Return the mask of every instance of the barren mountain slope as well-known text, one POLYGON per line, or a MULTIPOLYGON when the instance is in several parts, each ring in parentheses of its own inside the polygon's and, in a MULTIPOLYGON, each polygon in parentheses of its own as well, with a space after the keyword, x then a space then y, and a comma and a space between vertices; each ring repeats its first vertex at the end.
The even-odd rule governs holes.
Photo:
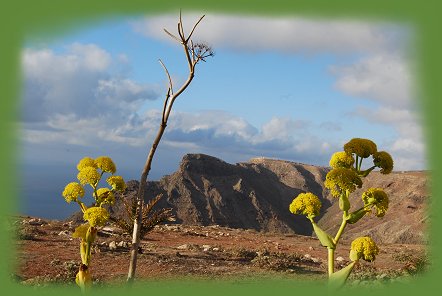
MULTIPOLYGON (((389 209, 384 217, 379 218, 372 214, 366 216, 357 223, 353 225, 348 225, 343 237, 350 239, 360 236, 369 235, 378 242, 387 243, 423 243, 427 241, 426 234, 426 222, 428 218, 426 203, 429 201, 428 182, 428 175, 424 172, 394 172, 388 175, 383 175, 378 172, 372 172, 367 178, 363 179, 364 183, 362 188, 357 190, 351 194, 350 199, 352 207, 351 211, 358 209, 363 205, 361 197, 363 192, 368 188, 375 187, 383 188, 389 197, 389 209)), ((318 223, 323 229, 328 230, 332 233, 335 233, 339 227, 342 213, 338 207, 338 203, 334 201, 332 205, 318 223)))
MULTIPOLYGON (((265 231, 291 233, 295 232, 299 234, 310 235, 312 230, 310 223, 301 217, 297 217, 288 212, 288 207, 293 198, 301 192, 311 191, 321 196, 323 195, 322 181, 328 169, 277 160, 254 159, 249 162, 232 165, 214 157, 201 154, 190 154, 184 156, 178 171, 169 176, 165 176, 158 182, 149 182, 145 196, 146 200, 163 193, 163 199, 159 205, 165 207, 172 207, 176 214, 177 222, 188 225, 220 225, 235 228, 253 229, 265 231)), ((130 182, 128 195, 134 196, 139 182, 130 182)), ((330 203, 325 201, 325 208, 330 203)))
MULTIPOLYGON (((163 178, 159 181, 149 182, 146 190, 145 201, 163 193, 163 198, 158 205, 162 207, 172 207, 179 223, 186 225, 218 225, 235 228, 253 229, 263 231, 312 235, 311 225, 305 217, 291 214, 288 209, 290 203, 300 192, 312 192, 320 197, 322 202, 321 216, 317 218, 319 225, 330 232, 336 232, 341 220, 342 214, 334 201, 322 184, 329 168, 315 166, 274 159, 255 158, 243 163, 230 164, 211 156, 200 154, 189 154, 184 156, 177 172, 163 178)), ((427 187, 428 176, 423 172, 407 172, 382 175, 378 172, 372 172, 364 181, 364 186, 351 195, 353 210, 362 204, 360 196, 364 189, 371 187, 383 187, 390 196, 390 208, 383 219, 372 216, 366 217, 355 225, 348 225, 345 236, 350 239, 357 236, 369 234, 377 240, 386 243, 421 243, 425 241, 425 205, 429 198, 427 187)), ((135 197, 138 186, 138 181, 130 181, 125 196, 129 198, 135 197)), ((110 210, 121 213, 121 205, 116 205, 110 210)))

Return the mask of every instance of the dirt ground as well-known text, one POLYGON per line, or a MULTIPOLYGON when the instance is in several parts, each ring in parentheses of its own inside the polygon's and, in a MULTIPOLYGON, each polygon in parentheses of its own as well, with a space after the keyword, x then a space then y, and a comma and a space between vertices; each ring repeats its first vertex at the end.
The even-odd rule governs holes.
MULTIPOLYGON (((160 225, 156 227, 141 240, 136 275, 137 279, 166 279, 187 278, 220 279, 268 277, 291 278, 326 278, 327 260, 327 250, 321 246, 316 238, 306 236, 263 233, 252 230, 234 229, 217 226, 205 226, 160 225)), ((79 240, 71 237, 76 226, 71 223, 28 217, 15 217, 10 224, 17 233, 16 248, 17 265, 14 275, 14 279, 26 285, 42 285, 53 283, 73 284, 80 263, 79 240)), ((356 266, 349 279, 349 284, 362 284, 374 281, 385 283, 396 281, 412 280, 415 275, 424 271, 427 266, 426 245, 393 245, 379 245, 380 251, 374 263, 362 262, 356 266)), ((98 234, 92 253, 92 273, 95 284, 124 283, 129 263, 131 236, 124 234, 117 228, 105 227, 98 234)), ((337 269, 347 265, 350 241, 340 241, 335 257, 337 269)))

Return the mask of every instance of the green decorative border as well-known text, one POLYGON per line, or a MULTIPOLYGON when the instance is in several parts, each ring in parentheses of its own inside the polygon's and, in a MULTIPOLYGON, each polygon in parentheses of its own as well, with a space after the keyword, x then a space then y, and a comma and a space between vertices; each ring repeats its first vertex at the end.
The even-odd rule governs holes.
MULTIPOLYGON (((441 247, 440 223, 441 219, 437 212, 440 208, 441 178, 440 174, 441 158, 439 153, 442 149, 437 127, 441 127, 442 76, 439 72, 442 68, 441 57, 442 50, 440 34, 441 23, 437 1, 378 0, 362 1, 324 0, 284 1, 278 0, 268 1, 264 4, 257 1, 225 0, 216 2, 188 0, 184 3, 176 0, 162 1, 137 0, 127 1, 110 0, 106 1, 94 0, 59 1, 43 0, 35 1, 13 0, 0 3, 0 34, 2 41, 0 48, 0 100, 1 148, 0 159, 1 167, 0 188, 2 188, 0 199, 1 224, 0 229, 0 252, 4 255, 0 261, 0 287, 11 295, 19 295, 27 293, 46 295, 55 295, 60 293, 78 295, 79 289, 69 289, 60 287, 40 288, 23 287, 11 281, 10 276, 14 267, 14 258, 15 246, 8 233, 5 219, 8 214, 13 213, 19 199, 17 194, 20 183, 17 167, 19 156, 18 135, 20 130, 16 120, 20 115, 20 80, 19 53, 27 36, 35 35, 48 37, 61 35, 72 29, 86 28, 94 22, 111 17, 129 16, 170 11, 175 11, 179 9, 244 14, 260 14, 270 16, 293 15, 386 21, 403 23, 412 27, 417 34, 416 49, 419 57, 416 78, 420 91, 419 95, 425 127, 427 152, 431 179, 430 233, 431 249, 430 255, 432 266, 429 272, 413 280, 411 284, 399 284, 373 291, 369 289, 351 290, 352 294, 364 295, 373 292, 377 295, 389 295, 393 294, 414 295, 429 291, 435 291, 441 278, 441 261, 442 256, 438 255, 441 247)), ((280 280, 276 279, 252 283, 238 281, 224 282, 184 281, 139 283, 130 290, 126 287, 93 290, 94 294, 118 295, 122 293, 136 294, 147 293, 151 295, 222 295, 239 294, 262 295, 294 294, 323 295, 327 293, 326 289, 317 283, 280 280)), ((351 291, 339 291, 343 296, 351 291)))

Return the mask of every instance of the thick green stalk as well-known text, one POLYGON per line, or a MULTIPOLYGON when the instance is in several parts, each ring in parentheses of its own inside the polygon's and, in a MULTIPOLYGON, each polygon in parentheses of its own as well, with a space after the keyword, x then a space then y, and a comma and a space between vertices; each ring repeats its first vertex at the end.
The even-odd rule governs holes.
POLYGON ((90 265, 91 253, 91 243, 87 242, 86 243, 86 261, 85 265, 89 266, 90 265))
POLYGON ((335 250, 331 248, 328 248, 328 272, 329 278, 334 272, 334 252, 335 250))
MULTIPOLYGON (((348 215, 348 211, 344 211, 341 225, 334 239, 335 244, 337 245, 340 238, 347 224, 346 216, 348 215)), ((334 249, 328 248, 328 272, 329 278, 334 272, 334 249)))

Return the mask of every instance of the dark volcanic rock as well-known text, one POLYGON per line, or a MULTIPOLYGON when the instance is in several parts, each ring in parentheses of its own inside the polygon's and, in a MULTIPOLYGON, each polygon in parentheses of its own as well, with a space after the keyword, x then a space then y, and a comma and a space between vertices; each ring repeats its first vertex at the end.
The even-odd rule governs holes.
MULTIPOLYGON (((178 223, 190 225, 211 225, 215 224, 235 228, 257 229, 255 230, 311 235, 312 231, 311 225, 304 217, 292 215, 288 210, 289 205, 295 196, 302 192, 310 191, 322 198, 324 194, 323 181, 328 169, 285 161, 259 158, 252 159, 248 162, 233 165, 211 156, 200 154, 188 154, 183 157, 179 170, 171 175, 163 177, 159 182, 149 182, 145 194, 146 201, 159 194, 163 194, 163 198, 158 205, 162 207, 173 207, 178 223)), ((330 204, 329 200, 325 199, 323 208, 324 212, 330 204)), ((129 189, 128 195, 135 196, 129 189)))
MULTIPOLYGON (((317 195, 322 201, 321 215, 315 219, 321 227, 332 234, 336 233, 342 218, 342 213, 339 209, 336 201, 323 186, 329 168, 309 165, 274 159, 256 158, 244 163, 230 164, 211 156, 200 154, 187 154, 183 158, 178 171, 159 180, 148 182, 145 192, 145 202, 161 193, 163 197, 156 206, 172 208, 178 223, 189 225, 219 225, 234 228, 240 228, 283 233, 295 233, 305 235, 312 235, 311 223, 303 216, 291 214, 288 209, 290 203, 300 192, 311 192, 317 195)), ((370 235, 377 241, 385 243, 425 243, 425 205, 429 198, 427 187, 427 175, 423 172, 407 172, 382 175, 378 172, 372 172, 364 181, 364 186, 351 195, 352 211, 362 205, 361 196, 364 189, 371 187, 383 187, 390 197, 390 207, 385 217, 379 218, 372 215, 364 218, 356 224, 347 226, 343 238, 350 239, 364 235, 370 235)), ((139 181, 129 181, 124 197, 128 199, 135 198, 139 185, 139 181)), ((112 214, 122 214, 123 210, 121 203, 117 203, 109 209, 112 214)))

